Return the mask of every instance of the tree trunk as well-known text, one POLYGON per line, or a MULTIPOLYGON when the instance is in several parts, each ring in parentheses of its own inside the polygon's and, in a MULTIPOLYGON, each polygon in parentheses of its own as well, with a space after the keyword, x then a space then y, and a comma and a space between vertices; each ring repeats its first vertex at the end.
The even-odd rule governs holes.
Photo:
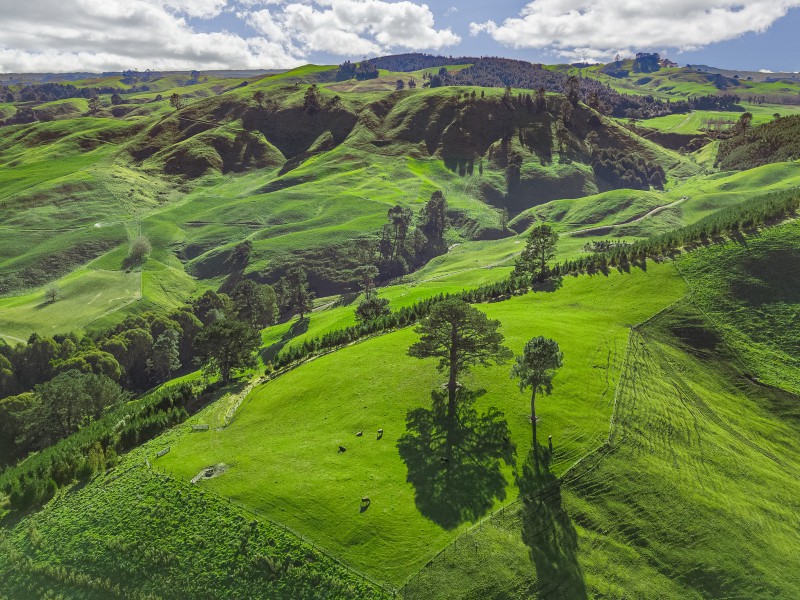
POLYGON ((537 437, 537 422, 535 410, 535 400, 536 392, 534 388, 532 392, 531 401, 531 414, 532 432, 532 436, 534 455, 536 473, 538 474, 539 470, 538 442, 537 437))
POLYGON ((449 469, 452 464, 452 450, 455 443, 455 434, 457 415, 457 407, 456 403, 457 393, 457 373, 458 369, 457 338, 457 330, 455 325, 453 325, 451 336, 450 358, 448 388, 448 402, 447 425, 446 441, 447 447, 447 464, 449 469))

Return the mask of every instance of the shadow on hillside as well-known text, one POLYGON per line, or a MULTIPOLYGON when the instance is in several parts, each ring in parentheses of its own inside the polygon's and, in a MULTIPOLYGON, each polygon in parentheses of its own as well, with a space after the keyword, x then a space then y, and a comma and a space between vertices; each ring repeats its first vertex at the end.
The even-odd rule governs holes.
POLYGON ((581 600, 588 598, 583 573, 578 561, 578 547, 577 532, 562 505, 560 482, 549 469, 550 454, 546 448, 540 447, 539 454, 541 459, 537 473, 532 450, 516 477, 516 482, 523 500, 522 521, 522 539, 529 549, 529 556, 535 567, 537 575, 537 596, 545 598, 566 598, 581 600))
POLYGON ((474 401, 485 392, 473 392, 462 388, 459 392, 457 417, 452 424, 447 412, 447 391, 432 390, 432 407, 412 410, 406 414, 407 431, 398 442, 398 450, 408 469, 407 481, 414 485, 416 506, 423 515, 446 529, 451 529, 466 521, 472 521, 485 514, 497 499, 505 500, 507 483, 501 471, 501 461, 514 466, 515 449, 509 438, 508 428, 502 412, 492 408, 480 416, 473 408, 474 401))
POLYGON ((279 341, 264 348, 260 352, 261 358, 265 364, 273 360, 288 343, 293 339, 308 332, 310 321, 310 317, 307 316, 297 320, 284 334, 279 341))
POLYGON ((532 291, 537 292, 543 292, 548 293, 558 291, 563 285, 563 276, 552 276, 548 277, 542 281, 533 282, 531 286, 532 291))

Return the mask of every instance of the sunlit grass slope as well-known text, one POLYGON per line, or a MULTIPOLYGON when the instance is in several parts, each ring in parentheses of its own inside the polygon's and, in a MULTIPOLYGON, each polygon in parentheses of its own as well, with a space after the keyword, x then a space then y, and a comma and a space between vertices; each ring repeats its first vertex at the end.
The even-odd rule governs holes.
POLYGON ((633 332, 616 394, 616 410, 610 444, 565 475, 560 494, 552 489, 531 506, 520 503, 465 537, 412 580, 405 595, 410 598, 521 597, 789 598, 800 593, 798 481, 800 457, 796 442, 800 425, 800 397, 753 380, 753 372, 773 375, 773 383, 794 384, 787 361, 796 360, 798 332, 792 325, 796 312, 783 309, 787 292, 797 288, 797 279, 783 273, 789 262, 783 254, 796 246, 797 230, 794 224, 749 237, 739 245, 715 246, 686 255, 678 263, 692 285, 689 296, 633 332), (776 266, 748 275, 747 267, 758 259, 776 266), (758 286, 771 303, 754 304, 753 286, 758 286))
POLYGON ((142 451, 134 451, 109 475, 100 475, 90 482, 64 491, 40 511, 19 521, 7 517, 0 528, 0 596, 11 598, 37 598, 54 597, 104 600, 108 598, 247 598, 264 597, 291 600, 298 598, 352 599, 389 597, 382 591, 281 528, 257 519, 250 513, 203 492, 188 482, 176 481, 146 468, 142 451))
MULTIPOLYGON (((232 466, 224 475, 201 484, 216 492, 234 498, 314 538, 321 545, 375 577, 397 584, 416 571, 431 555, 450 542, 459 530, 446 529, 423 516, 415 506, 414 490, 406 481, 406 469, 395 444, 405 429, 405 411, 429 403, 429 391, 442 383, 433 363, 409 358, 405 352, 417 336, 410 328, 364 342, 310 362, 253 391, 228 428, 186 435, 176 442, 161 464, 186 480, 207 466, 223 462, 232 466), (360 498, 366 495, 373 501, 368 511, 359 513, 360 498), (385 429, 383 440, 375 440, 378 428, 385 429), (348 451, 337 453, 340 444, 348 451)), ((557 338, 567 358, 554 395, 542 403, 542 431, 556 440, 556 466, 559 473, 600 444, 607 434, 613 394, 629 326, 650 316, 683 294, 684 286, 671 265, 651 265, 646 272, 614 273, 608 276, 566 278, 562 288, 552 293, 537 293, 482 307, 491 317, 500 319, 510 347, 518 353, 528 338, 542 334, 557 338)), ((489 390, 479 403, 483 407, 495 405, 505 412, 521 457, 530 445, 529 399, 518 392, 506 366, 476 369, 466 385, 489 390)), ((515 488, 509 486, 505 500, 515 497, 515 488)))

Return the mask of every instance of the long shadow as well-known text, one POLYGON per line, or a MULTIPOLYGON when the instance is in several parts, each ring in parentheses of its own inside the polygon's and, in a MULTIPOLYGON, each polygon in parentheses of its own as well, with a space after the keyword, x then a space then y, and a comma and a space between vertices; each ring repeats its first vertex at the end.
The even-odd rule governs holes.
POLYGON ((459 392, 457 417, 453 422, 447 415, 447 392, 433 390, 431 409, 421 408, 409 411, 406 418, 407 431, 398 442, 398 450, 408 469, 407 481, 415 487, 415 503, 421 513, 445 529, 451 529, 466 521, 472 521, 485 514, 497 499, 505 500, 507 483, 501 471, 501 461, 514 466, 515 448, 509 437, 508 426, 503 414, 493 407, 480 416, 473 407, 475 400, 485 392, 473 392, 462 388, 459 392))
POLYGON ((562 505, 560 482, 549 469, 550 451, 540 446, 539 455, 542 459, 537 473, 532 450, 516 477, 516 483, 523 501, 522 520, 522 539, 529 549, 529 556, 536 569, 538 584, 536 590, 538 597, 582 600, 587 598, 584 576, 578 561, 578 547, 577 532, 562 505))
POLYGON ((260 355, 265 364, 269 362, 293 339, 307 332, 309 328, 310 318, 308 316, 297 320, 284 334, 279 341, 261 350, 260 355))

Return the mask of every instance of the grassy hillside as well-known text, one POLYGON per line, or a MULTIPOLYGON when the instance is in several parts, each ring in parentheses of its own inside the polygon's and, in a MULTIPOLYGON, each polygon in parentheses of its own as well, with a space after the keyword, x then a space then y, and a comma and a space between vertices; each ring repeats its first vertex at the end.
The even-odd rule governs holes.
MULTIPOLYGON (((273 284, 292 265, 305 265, 317 296, 312 313, 261 329, 260 361, 227 387, 184 365, 183 378, 205 390, 175 410, 130 423, 109 406, 64 443, 77 474, 89 447, 68 446, 83 433, 127 453, 113 469, 79 483, 61 479, 50 448, 5 471, 0 492, 0 598, 215 597, 326 598, 788 598, 800 595, 799 451, 796 442, 800 420, 800 294, 800 226, 794 221, 694 238, 695 248, 655 248, 646 261, 571 275, 476 307, 499 323, 507 345, 517 354, 534 335, 554 338, 565 355, 550 394, 537 396, 539 442, 545 445, 546 474, 532 476, 530 399, 509 376, 510 364, 478 367, 458 381, 475 392, 478 413, 498 409, 508 424, 513 461, 473 453, 452 478, 426 479, 445 458, 402 446, 410 411, 428 406, 444 380, 434 361, 411 358, 407 348, 420 337, 410 326, 387 330, 273 373, 275 355, 354 324, 361 296, 347 280, 363 240, 375 246, 390 208, 399 204, 417 214, 435 190, 446 196, 448 224, 439 255, 382 279, 376 293, 394 309, 507 279, 534 223, 548 222, 560 236, 553 261, 575 260, 605 244, 646 241, 745 202, 755 211, 764 194, 800 186, 800 164, 791 153, 794 122, 791 105, 759 105, 750 132, 688 152, 677 141, 705 136, 707 120, 739 113, 696 111, 629 126, 552 92, 534 101, 530 90, 462 86, 422 87, 424 71, 381 71, 375 80, 336 82, 336 67, 310 65, 283 73, 198 77, 175 72, 123 82, 121 76, 76 81, 81 90, 111 85, 127 92, 113 103, 105 92, 93 113, 84 97, 0 104, 0 119, 33 108, 41 119, 0 128, 0 345, 73 330, 95 332, 145 311, 180 308, 187 299, 242 277, 273 284), (21 512, 25 476, 44 485, 43 508, 21 512), (229 258, 244 239, 253 245, 248 260, 235 268, 229 258), (130 259, 133 241, 144 236, 152 249, 139 260, 130 259), (397 78, 417 80, 418 88, 395 90, 397 78), (130 424, 137 435, 115 446, 130 424), (44 301, 50 285, 59 292, 56 301, 44 301), (170 94, 180 94, 182 107, 170 106, 170 94)), ((616 77, 600 66, 536 69, 543 80, 555 71, 595 78, 623 92, 676 100, 717 91, 768 94, 775 103, 796 93, 791 84, 739 81, 728 75, 673 68, 616 77)), ((416 68, 431 56, 388 57, 391 68, 416 68)), ((464 60, 445 69, 457 73, 473 66, 464 60)), ((162 327, 152 318, 140 327, 162 327)))
MULTIPOLYGON (((640 142, 610 122, 588 126, 589 113, 580 109, 572 116, 566 148, 559 154, 553 131, 563 102, 553 96, 548 112, 536 116, 503 100, 501 90, 485 90, 485 98, 472 99, 458 89, 421 89, 398 92, 359 90, 339 94, 326 83, 334 72, 328 67, 307 67, 239 87, 233 86, 204 95, 195 89, 211 82, 174 88, 189 104, 178 112, 171 111, 149 91, 149 102, 115 118, 108 107, 93 115, 7 127, 0 149, 3 221, 36 234, 25 255, 4 254, 4 293, 26 290, 125 243, 125 236, 89 229, 97 223, 152 228, 168 234, 158 249, 174 254, 180 245, 187 247, 183 260, 190 275, 210 276, 216 256, 235 241, 250 237, 256 244, 257 268, 283 262, 298 251, 314 251, 323 245, 307 243, 326 234, 326 245, 380 230, 388 205, 418 205, 435 189, 445 189, 459 232, 467 238, 499 236, 497 211, 506 206, 513 212, 559 197, 587 195, 606 185, 593 174, 583 140, 591 127, 598 130, 601 146, 638 152, 668 170, 681 163, 680 158, 640 142), (28 272, 53 255, 44 240, 59 248, 75 248, 74 252, 58 259, 58 270, 28 272), (302 107, 307 84, 319 82, 321 108, 313 113, 302 107), (505 167, 512 154, 522 157, 518 183, 509 191, 505 167), (251 96, 260 89, 267 95, 266 109, 258 106, 251 96), (518 129, 520 134, 501 144, 501 138, 518 129), (320 209, 319 198, 329 198, 329 206, 320 209), (187 188, 183 180, 203 177, 187 188)), ((146 99, 125 95, 125 102, 146 99)), ((73 104, 81 99, 53 103, 73 104)))
MULTIPOLYGON (((188 481, 206 466, 221 463, 232 465, 224 475, 201 484, 256 509, 317 540, 319 544, 373 576, 397 585, 418 569, 468 523, 446 524, 414 500, 414 488, 406 483, 406 467, 397 452, 396 441, 405 430, 406 411, 429 402, 428 391, 441 383, 433 365, 406 356, 406 349, 417 337, 407 328, 312 361, 252 392, 229 427, 219 431, 215 422, 208 432, 183 436, 159 464, 188 481), (359 499, 367 494, 373 502, 367 512, 359 513, 359 499), (374 440, 378 428, 385 430, 383 440, 374 440), (339 444, 349 449, 343 454, 336 453, 339 444), (354 437, 362 429, 365 437, 354 437)), ((538 293, 483 307, 490 316, 502 320, 509 345, 517 352, 532 335, 544 334, 558 339, 567 357, 560 388, 543 408, 543 430, 557 441, 556 469, 560 472, 601 443, 606 434, 613 390, 627 333, 624 325, 646 318, 684 293, 682 284, 670 266, 651 266, 648 271, 597 277, 568 278, 561 289, 551 293, 538 293)), ((495 405, 506 413, 520 458, 530 445, 525 409, 528 401, 508 378, 508 366, 477 370, 471 381, 490 390, 480 401, 481 406, 495 405)), ((513 485, 496 497, 486 496, 486 509, 515 496, 513 485)), ((508 483, 512 475, 507 469, 503 474, 508 483)), ((476 494, 482 484, 476 480, 476 494)))
POLYGON ((741 135, 737 135, 721 143, 717 160, 721 169, 747 169, 775 162, 794 161, 800 159, 800 142, 798 142, 798 133, 800 133, 800 114, 777 119, 749 130, 741 135))
POLYGON ((310 598, 386 598, 383 591, 290 533, 193 486, 147 470, 140 451, 123 462, 111 476, 101 476, 56 498, 43 510, 16 525, 6 519, 0 532, 0 595, 16 598, 64 597, 75 598, 231 597, 310 598))
MULTIPOLYGON (((794 246, 796 226, 766 232, 766 239, 752 238, 737 251, 723 245, 690 254, 679 262, 695 291, 688 300, 679 303, 632 332, 616 397, 615 416, 608 444, 564 475, 562 484, 546 486, 535 501, 517 503, 465 535, 409 582, 406 598, 608 597, 653 596, 665 598, 751 597, 793 597, 800 588, 796 548, 798 541, 797 477, 800 458, 795 442, 800 424, 799 396, 753 381, 751 368, 768 369, 774 359, 771 354, 739 355, 759 337, 780 331, 793 340, 780 346, 795 357, 790 314, 773 310, 769 329, 758 321, 767 309, 730 311, 731 302, 749 303, 750 293, 721 283, 720 276, 736 285, 737 271, 761 257, 780 263, 778 241, 794 246), (698 306, 717 307, 712 321, 698 310, 698 306)), ((774 293, 791 286, 781 274, 767 270, 759 275, 761 285, 774 293)))

